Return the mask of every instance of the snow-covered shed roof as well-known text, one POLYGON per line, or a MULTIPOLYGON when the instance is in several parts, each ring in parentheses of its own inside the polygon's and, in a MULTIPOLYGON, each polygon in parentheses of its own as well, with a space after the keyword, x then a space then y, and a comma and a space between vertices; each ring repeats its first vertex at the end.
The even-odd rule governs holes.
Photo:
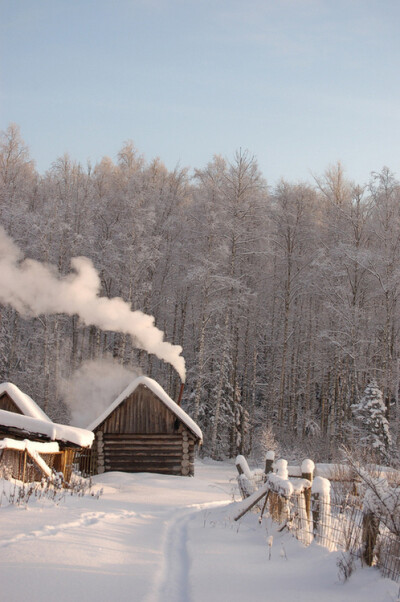
POLYGON ((201 429, 199 427, 177 403, 173 401, 159 384, 154 380, 145 376, 139 376, 131 382, 128 386, 106 410, 94 421, 86 428, 89 430, 94 430, 128 397, 142 384, 152 391, 165 406, 172 411, 195 436, 202 441, 203 437, 201 429))
POLYGON ((15 428, 22 430, 28 433, 41 435, 47 437, 52 441, 71 443, 84 448, 91 447, 94 437, 94 433, 89 430, 55 423, 49 420, 45 420, 28 416, 22 415, 4 410, 0 410, 0 426, 15 428))
POLYGON ((53 474, 50 467, 40 455, 40 453, 45 453, 52 454, 59 451, 59 447, 57 442, 36 442, 26 439, 22 441, 9 438, 6 438, 0 441, 0 450, 8 450, 27 451, 29 455, 35 462, 46 476, 52 478, 53 474))
POLYGON ((49 422, 51 422, 50 418, 43 411, 34 401, 31 397, 24 393, 15 385, 9 382, 4 382, 0 384, 0 397, 3 393, 7 393, 12 400, 22 413, 25 416, 49 422))

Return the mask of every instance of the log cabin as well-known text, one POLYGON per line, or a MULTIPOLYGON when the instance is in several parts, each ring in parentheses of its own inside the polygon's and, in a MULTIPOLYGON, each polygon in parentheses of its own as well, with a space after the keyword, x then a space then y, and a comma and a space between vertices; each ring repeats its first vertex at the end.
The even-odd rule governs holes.
POLYGON ((70 480, 77 452, 84 448, 90 448, 94 438, 93 432, 82 429, 54 423, 33 400, 12 383, 1 383, 0 388, 0 468, 3 476, 8 476, 27 482, 41 480, 43 476, 51 476, 53 471, 62 473, 65 483, 70 480))
POLYGON ((194 459, 196 446, 202 442, 202 433, 199 427, 178 404, 173 401, 156 381, 142 375, 133 381, 106 410, 87 428, 95 433, 95 439, 91 453, 91 470, 94 474, 110 471, 137 472, 149 472, 173 475, 192 476, 194 472, 194 459))

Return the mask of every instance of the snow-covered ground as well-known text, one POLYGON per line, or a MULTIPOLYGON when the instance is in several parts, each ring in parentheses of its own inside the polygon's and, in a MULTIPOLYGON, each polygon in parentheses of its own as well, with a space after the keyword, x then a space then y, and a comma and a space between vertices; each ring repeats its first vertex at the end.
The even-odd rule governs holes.
POLYGON ((269 524, 258 525, 258 515, 249 513, 238 522, 232 520, 235 486, 235 468, 233 464, 207 461, 196 463, 196 476, 192 478, 144 474, 107 473, 94 479, 94 491, 103 488, 102 496, 67 497, 57 505, 48 499, 32 500, 25 506, 9 505, 0 480, 0 560, 1 600, 9 602, 53 600, 61 601, 198 602, 306 601, 343 602, 381 602, 397 600, 398 585, 381 577, 376 569, 357 568, 349 580, 343 584, 339 579, 336 563, 338 555, 313 544, 306 549, 287 532, 279 533, 269 524))

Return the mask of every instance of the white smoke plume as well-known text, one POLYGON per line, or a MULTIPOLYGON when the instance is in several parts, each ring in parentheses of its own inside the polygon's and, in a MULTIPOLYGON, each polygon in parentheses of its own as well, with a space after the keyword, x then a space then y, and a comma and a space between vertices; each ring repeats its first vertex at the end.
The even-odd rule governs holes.
POLYGON ((155 318, 137 310, 133 311, 128 303, 119 298, 99 297, 101 285, 99 276, 90 259, 81 256, 71 259, 72 273, 65 277, 60 277, 56 268, 31 259, 24 259, 20 250, 0 226, 0 303, 9 304, 22 314, 33 316, 44 314, 63 313, 69 315, 77 315, 85 325, 93 325, 102 329, 129 334, 133 339, 135 346, 155 355, 160 359, 169 363, 175 368, 183 383, 185 379, 185 361, 181 355, 182 347, 164 341, 164 333, 155 327, 155 318))
POLYGON ((99 360, 89 360, 85 362, 75 371, 70 379, 61 382, 61 392, 64 401, 71 411, 71 425, 85 428, 104 412, 126 387, 136 378, 141 375, 140 369, 128 369, 112 359, 101 359, 99 360))

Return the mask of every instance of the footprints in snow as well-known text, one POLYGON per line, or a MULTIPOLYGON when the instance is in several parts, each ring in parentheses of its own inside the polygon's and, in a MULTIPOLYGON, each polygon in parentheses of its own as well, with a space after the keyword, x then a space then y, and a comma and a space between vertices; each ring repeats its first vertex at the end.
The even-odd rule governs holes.
POLYGON ((123 511, 118 513, 96 512, 86 513, 82 514, 80 518, 74 521, 56 525, 46 525, 41 529, 25 533, 18 534, 12 538, 0 542, 0 548, 7 547, 15 543, 19 543, 22 541, 50 536, 54 536, 61 532, 83 527, 87 527, 109 520, 116 520, 138 516, 136 512, 123 511))

